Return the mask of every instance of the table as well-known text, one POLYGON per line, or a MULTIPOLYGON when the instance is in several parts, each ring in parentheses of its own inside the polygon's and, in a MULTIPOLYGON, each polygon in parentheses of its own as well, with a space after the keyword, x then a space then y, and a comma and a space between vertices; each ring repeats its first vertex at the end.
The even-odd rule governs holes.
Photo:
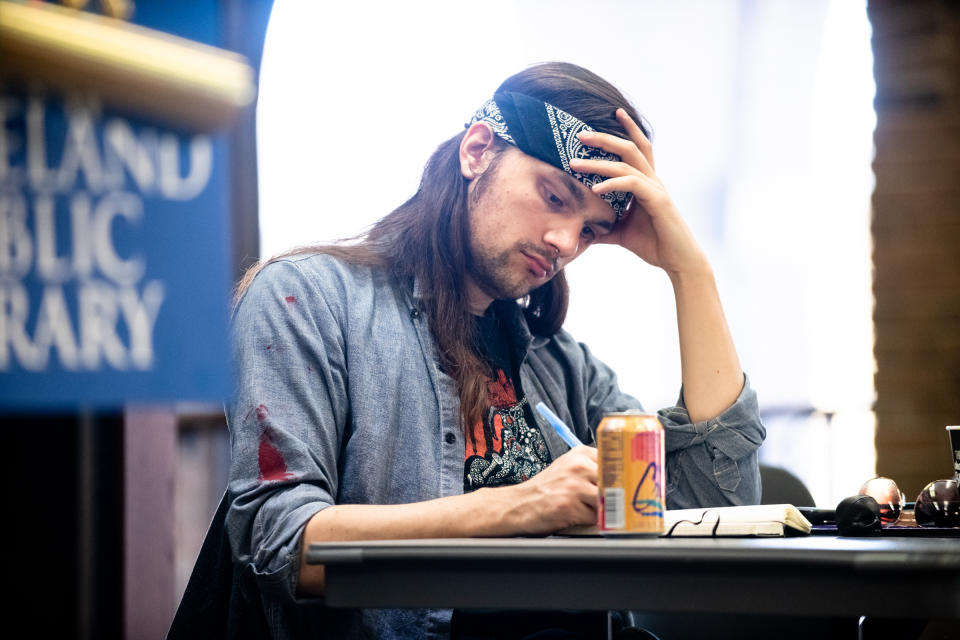
POLYGON ((311 544, 307 562, 326 565, 326 604, 333 607, 518 608, 518 602, 510 589, 482 589, 485 584, 524 584, 525 596, 520 606, 527 609, 633 610, 655 612, 738 613, 807 616, 908 616, 918 618, 960 618, 960 538, 849 538, 814 536, 793 538, 653 539, 558 538, 448 539, 311 544))

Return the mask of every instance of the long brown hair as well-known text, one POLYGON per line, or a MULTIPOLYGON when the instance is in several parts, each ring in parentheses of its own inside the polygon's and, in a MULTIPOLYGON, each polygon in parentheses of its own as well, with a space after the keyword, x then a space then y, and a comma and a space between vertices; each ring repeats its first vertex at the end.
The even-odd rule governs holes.
MULTIPOLYGON (((420 285, 425 315, 444 370, 457 382, 464 432, 472 432, 472 425, 480 420, 487 403, 486 366, 477 346, 476 327, 467 303, 465 283, 470 259, 468 182, 460 172, 459 149, 464 131, 442 143, 427 161, 418 190, 411 198, 373 225, 367 232, 346 242, 299 247, 252 266, 237 285, 236 300, 240 297, 263 265, 280 258, 310 253, 326 253, 354 263, 389 268, 402 278, 415 277, 420 285)), ((569 63, 551 62, 532 66, 503 81, 498 90, 522 93, 550 103, 584 121, 597 130, 627 138, 626 132, 613 115, 622 106, 649 137, 649 127, 617 88, 586 69, 569 63)), ((549 336, 561 329, 568 306, 568 287, 563 272, 530 293, 523 312, 533 335, 549 336)))

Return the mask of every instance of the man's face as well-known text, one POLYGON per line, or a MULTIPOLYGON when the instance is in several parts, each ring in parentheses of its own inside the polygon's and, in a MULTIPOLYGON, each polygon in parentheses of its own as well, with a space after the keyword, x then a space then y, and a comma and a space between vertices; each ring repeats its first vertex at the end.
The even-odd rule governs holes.
POLYGON ((615 215, 609 205, 570 175, 511 146, 498 153, 484 172, 471 183, 469 194, 471 265, 468 287, 472 310, 482 312, 492 299, 518 299, 545 283, 602 235, 610 232, 615 222, 615 215))

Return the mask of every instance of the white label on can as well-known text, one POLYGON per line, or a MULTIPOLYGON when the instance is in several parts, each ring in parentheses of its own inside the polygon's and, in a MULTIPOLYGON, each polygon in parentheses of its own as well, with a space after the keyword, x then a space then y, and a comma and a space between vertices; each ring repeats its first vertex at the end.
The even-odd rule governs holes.
POLYGON ((625 528, 625 494, 623 488, 608 488, 604 490, 604 529, 621 529, 625 528))

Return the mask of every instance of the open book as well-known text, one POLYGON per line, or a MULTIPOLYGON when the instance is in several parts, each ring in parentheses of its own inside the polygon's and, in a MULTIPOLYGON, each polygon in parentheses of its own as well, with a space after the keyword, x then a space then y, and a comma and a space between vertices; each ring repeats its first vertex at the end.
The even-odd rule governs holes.
POLYGON ((810 534, 812 524, 791 504, 777 504, 775 505, 757 505, 677 510, 668 510, 664 512, 666 535, 673 537, 700 536, 777 536, 810 534))
MULTIPOLYGON (((777 504, 775 505, 758 505, 703 508, 680 510, 668 510, 664 511, 665 531, 663 535, 673 537, 768 536, 803 535, 810 534, 812 524, 791 504, 777 504)), ((571 527, 557 533, 561 535, 578 536, 592 536, 601 535, 596 525, 571 527)))

